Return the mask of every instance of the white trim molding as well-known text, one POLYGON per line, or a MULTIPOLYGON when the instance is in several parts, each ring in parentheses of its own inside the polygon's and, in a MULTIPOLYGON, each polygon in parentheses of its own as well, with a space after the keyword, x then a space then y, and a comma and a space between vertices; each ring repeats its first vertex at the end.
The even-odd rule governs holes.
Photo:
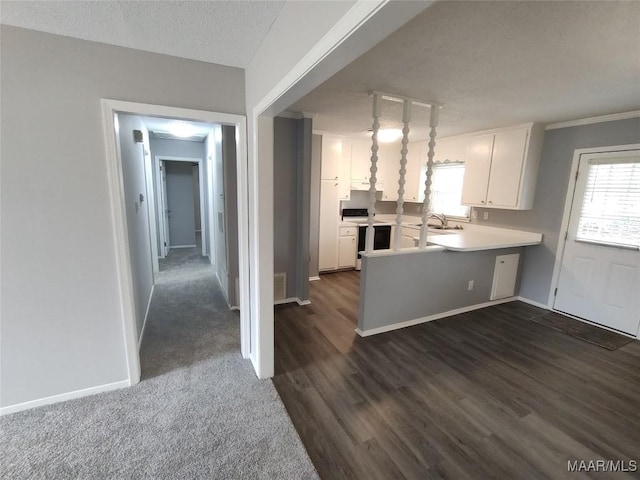
POLYGON ((274 301, 274 306, 276 305, 280 305, 292 303, 296 303, 300 306, 310 305, 312 301, 308 300, 300 300, 299 298, 295 297, 288 297, 290 298, 282 299, 274 301))
POLYGON ((138 350, 140 350, 147 323, 148 317, 153 296, 155 289, 155 284, 153 284, 151 290, 148 301, 145 313, 145 315, 142 328, 138 339, 138 350))
POLYGON ((127 380, 117 382, 83 389, 47 397, 22 403, 0 408, 0 416, 6 415, 33 408, 87 396, 119 389, 131 386, 131 382, 127 380))
POLYGON ((355 329, 356 333, 361 337, 365 337, 387 332, 413 326, 448 317, 500 304, 511 302, 518 299, 517 297, 509 297, 507 298, 501 299, 464 307, 443 312, 389 325, 366 330, 355 329))
POLYGON ((524 297, 519 296, 515 299, 517 300, 530 305, 543 309, 548 310, 552 310, 550 309, 552 308, 545 304, 538 302, 534 301, 524 297))
POLYGON ((321 280, 320 276, 310 276, 309 279, 309 281, 317 281, 321 280))
POLYGON ((614 114, 593 117, 569 121, 550 124, 545 127, 545 130, 549 130, 565 128, 600 123, 622 120, 640 117, 640 109, 635 111, 632 111, 614 114))

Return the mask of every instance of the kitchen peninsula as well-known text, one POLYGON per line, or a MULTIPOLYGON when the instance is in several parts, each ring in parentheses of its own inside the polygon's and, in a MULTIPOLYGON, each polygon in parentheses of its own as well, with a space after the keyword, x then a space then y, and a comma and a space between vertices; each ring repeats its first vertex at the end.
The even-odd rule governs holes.
POLYGON ((362 336, 372 335, 458 314, 515 299, 514 294, 517 290, 520 260, 527 248, 534 248, 542 242, 542 234, 523 231, 464 224, 462 230, 446 230, 436 233, 430 229, 427 238, 429 246, 425 249, 405 248, 398 251, 380 250, 362 254, 362 266, 358 323, 357 333, 362 336))

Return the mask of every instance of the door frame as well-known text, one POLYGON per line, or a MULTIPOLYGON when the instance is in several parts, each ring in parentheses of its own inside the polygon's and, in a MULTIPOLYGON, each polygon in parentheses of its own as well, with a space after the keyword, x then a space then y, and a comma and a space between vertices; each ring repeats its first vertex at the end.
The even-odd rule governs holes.
MULTIPOLYGON (((555 291, 558 286, 566 242, 563 238, 568 230, 570 217, 573 204, 577 179, 577 174, 581 156, 585 154, 621 152, 640 149, 640 144, 632 144, 609 146, 575 149, 570 172, 570 178, 564 205, 562 220, 558 238, 558 244, 556 250, 554 267, 550 289, 548 297, 548 305, 551 310, 556 311, 554 307, 555 301, 555 291)), ((620 333, 605 326, 597 324, 602 328, 620 333)), ((640 327, 636 333, 636 337, 640 339, 640 327)), ((584 319, 573 317, 590 323, 584 319)))
MULTIPOLYGON (((130 385, 140 382, 140 360, 138 348, 130 248, 127 229, 122 165, 118 156, 115 129, 115 114, 164 117, 229 125, 236 127, 238 202, 238 230, 239 282, 242 291, 249 291, 249 242, 248 233, 249 223, 248 208, 247 127, 246 116, 240 115, 107 99, 103 98, 101 102, 103 121, 103 131, 110 202, 112 217, 118 286, 120 299, 126 359, 130 385)), ((249 295, 240 295, 240 345, 243 358, 250 358, 250 318, 249 295)))
MULTIPOLYGON (((202 256, 206 256, 206 242, 208 239, 205 228, 205 218, 204 214, 205 210, 204 191, 203 187, 204 183, 203 166, 204 162, 202 158, 196 158, 176 156, 155 155, 154 162, 154 167, 157 175, 157 179, 160 179, 160 187, 162 189, 160 165, 160 161, 172 161, 196 163, 198 164, 199 172, 198 171, 200 184, 199 193, 200 211, 201 227, 201 244, 202 256)), ((160 241, 166 241, 164 229, 160 228, 159 230, 160 234, 160 241)), ((161 196, 160 200, 164 208, 166 208, 161 196)), ((161 223, 164 227, 164 216, 163 214, 161 223)), ((159 241, 157 237, 155 241, 159 241)))

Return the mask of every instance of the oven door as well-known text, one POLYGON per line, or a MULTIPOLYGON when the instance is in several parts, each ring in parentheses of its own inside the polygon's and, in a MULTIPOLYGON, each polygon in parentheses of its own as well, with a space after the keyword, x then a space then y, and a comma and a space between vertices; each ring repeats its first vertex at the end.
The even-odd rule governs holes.
MULTIPOLYGON (((374 250, 389 249, 391 240, 391 225, 374 225, 374 250)), ((367 225, 361 225, 358 229, 358 260, 362 258, 360 252, 365 250, 366 246, 366 233, 367 225)))

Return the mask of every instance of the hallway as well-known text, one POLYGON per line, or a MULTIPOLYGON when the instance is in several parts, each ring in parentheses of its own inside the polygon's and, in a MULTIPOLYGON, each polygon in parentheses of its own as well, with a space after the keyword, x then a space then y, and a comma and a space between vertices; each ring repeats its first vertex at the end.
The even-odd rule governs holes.
POLYGON ((249 361, 242 359, 239 349, 239 324, 237 312, 229 311, 208 261, 195 248, 174 250, 163 263, 157 279, 141 349, 142 381, 133 387, 24 411, 0 418, 0 470, 4 479, 67 478, 196 479, 201 478, 316 478, 315 471, 271 381, 257 379, 249 361))

